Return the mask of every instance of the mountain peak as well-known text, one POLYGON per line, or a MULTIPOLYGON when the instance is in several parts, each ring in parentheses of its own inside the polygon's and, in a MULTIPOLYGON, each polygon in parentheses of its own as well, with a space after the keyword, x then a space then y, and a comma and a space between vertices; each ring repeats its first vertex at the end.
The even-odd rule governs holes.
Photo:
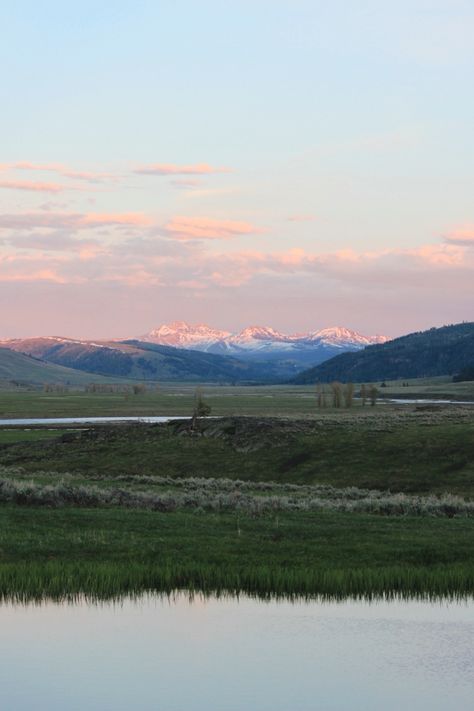
POLYGON ((234 337, 237 338, 253 338, 259 340, 263 339, 267 339, 286 340, 288 337, 282 334, 271 327, 253 325, 245 328, 241 332, 234 337))
POLYGON ((231 335, 229 332, 215 329, 203 323, 193 324, 183 321, 174 321, 170 323, 162 325, 141 337, 140 340, 151 342, 159 344, 188 349, 203 350, 208 350, 209 347, 231 335))
POLYGON ((344 350, 358 349, 374 343, 381 343, 387 340, 384 336, 368 337, 341 326, 335 326, 300 334, 286 335, 269 326, 251 325, 234 334, 228 331, 216 329, 204 323, 192 324, 185 321, 175 321, 162 325, 142 336, 140 340, 181 348, 212 352, 245 353, 257 353, 307 350, 313 348, 330 348, 344 350))

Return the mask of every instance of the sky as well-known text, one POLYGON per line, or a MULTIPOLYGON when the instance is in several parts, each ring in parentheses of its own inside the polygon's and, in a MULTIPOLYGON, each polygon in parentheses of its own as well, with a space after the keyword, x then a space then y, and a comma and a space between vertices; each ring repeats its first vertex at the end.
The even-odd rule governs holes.
POLYGON ((250 0, 18 1, 1 6, 0 85, 0 338, 45 335, 101 338, 138 336, 165 322, 182 319, 234 331, 249 325, 268 325, 291 334, 339 324, 369 334, 395 335, 474 318, 474 3, 462 0, 250 0))

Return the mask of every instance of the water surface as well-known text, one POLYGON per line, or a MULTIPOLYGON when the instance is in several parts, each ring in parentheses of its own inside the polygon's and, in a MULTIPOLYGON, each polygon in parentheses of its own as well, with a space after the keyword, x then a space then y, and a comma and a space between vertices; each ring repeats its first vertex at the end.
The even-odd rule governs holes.
POLYGON ((118 604, 44 604, 40 606, 0 606, 0 684, 3 709, 15 711, 215 711, 415 711, 471 711, 474 692, 474 603, 387 602, 301 603, 281 602, 261 602, 250 599, 189 599, 183 595, 173 600, 150 598, 118 604))
POLYGON ((144 416, 140 417, 136 416, 92 416, 90 417, 70 417, 48 418, 27 418, 5 419, 0 419, 0 426, 17 425, 38 425, 79 424, 97 424, 104 423, 127 422, 158 423, 165 423, 174 420, 188 420, 192 419, 191 417, 175 416, 176 417, 164 416, 144 416))

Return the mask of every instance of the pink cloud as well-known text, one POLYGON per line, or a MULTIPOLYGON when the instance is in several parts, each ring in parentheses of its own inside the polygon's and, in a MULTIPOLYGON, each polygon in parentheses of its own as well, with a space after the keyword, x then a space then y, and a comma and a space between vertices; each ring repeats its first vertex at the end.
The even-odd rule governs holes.
POLYGON ((46 213, 0 214, 0 229, 17 229, 28 230, 40 228, 77 230, 84 229, 90 229, 98 227, 142 227, 151 225, 151 220, 141 213, 54 213, 46 213))
POLYGON ((42 233, 32 233, 24 235, 16 235, 10 239, 9 245, 16 249, 20 249, 59 252, 74 252, 78 253, 82 256, 95 256, 106 253, 105 246, 97 240, 85 240, 77 239, 70 235, 66 235, 61 231, 54 231, 46 234, 42 233))
POLYGON ((62 164, 53 163, 39 164, 27 161, 23 161, 1 166, 4 169, 9 168, 9 169, 46 172, 52 172, 64 177, 85 181, 91 183, 97 183, 109 180, 114 180, 118 177, 111 173, 90 171, 80 171, 72 169, 62 164))
POLYGON ((115 225, 118 226, 148 226, 152 224, 151 219, 142 213, 93 213, 82 216, 85 226, 115 225))
POLYGON ((229 239, 240 235, 257 234, 264 232, 264 230, 244 221, 220 220, 208 218, 194 217, 175 217, 165 225, 165 231, 170 235, 176 236, 181 239, 229 239))
POLYGON ((215 167, 205 163, 190 165, 162 164, 157 163, 143 166, 135 169, 134 172, 138 174, 163 176, 164 175, 200 175, 231 172, 229 168, 221 167, 215 167))
POLYGON ((447 243, 462 246, 468 247, 474 244, 474 226, 469 226, 454 230, 443 237, 447 243))
POLYGON ((53 258, 49 256, 39 254, 34 256, 28 255, 19 256, 10 254, 0 256, 0 282, 18 282, 27 281, 31 282, 46 281, 64 284, 69 282, 67 276, 61 274, 61 267, 67 261, 67 257, 61 257, 57 256, 53 258))
MULTIPOLYGON (((327 252, 316 252, 301 248, 268 252, 253 249, 231 252, 214 253, 207 249, 205 239, 227 239, 236 235, 252 233, 256 228, 248 223, 214 220, 206 218, 175 218, 167 225, 167 233, 178 239, 167 239, 149 230, 145 218, 145 230, 134 230, 124 240, 78 239, 70 231, 105 226, 142 226, 141 216, 124 214, 66 215, 41 215, 41 220, 30 220, 21 224, 23 229, 39 227, 52 230, 19 233, 18 222, 9 220, 6 225, 13 230, 5 238, 0 257, 0 281, 41 280, 64 284, 95 284, 108 282, 128 288, 154 288, 166 290, 181 290, 211 294, 224 287, 236 291, 239 298, 248 289, 253 293, 272 293, 272 289, 311 293, 325 288, 334 294, 379 294, 388 290, 415 289, 421 292, 431 286, 460 292, 472 290, 472 275, 474 271, 474 253, 463 246, 449 243, 427 244, 412 249, 389 249, 357 252, 350 249, 327 252)), ((0 226, 5 227, 5 216, 0 216, 0 226)))
POLYGON ((48 269, 44 269, 42 270, 34 270, 23 273, 12 273, 5 275, 1 275, 0 280, 6 282, 24 282, 26 281, 31 282, 46 281, 61 284, 71 283, 52 270, 48 269))
POLYGON ((51 183, 27 181, 20 181, 6 180, 4 181, 0 181, 0 189, 20 190, 38 192, 59 193, 72 188, 67 188, 66 186, 56 183, 51 183))

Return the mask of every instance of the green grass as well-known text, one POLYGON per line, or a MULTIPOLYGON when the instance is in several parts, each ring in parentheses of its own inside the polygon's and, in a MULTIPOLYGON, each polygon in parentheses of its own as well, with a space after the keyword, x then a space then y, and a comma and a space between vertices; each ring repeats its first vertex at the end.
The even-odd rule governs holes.
POLYGON ((169 513, 75 509, 53 510, 0 506, 0 594, 4 597, 39 597, 43 595, 62 596, 83 593, 99 598, 155 590, 169 591, 182 588, 207 592, 242 591, 263 595, 276 594, 326 595, 419 594, 443 595, 472 594, 474 590, 474 568, 472 557, 474 542, 474 523, 471 519, 387 518, 374 516, 325 513, 313 514, 284 514, 254 518, 234 514, 202 515, 181 512, 169 513))
POLYGON ((0 450, 0 464, 9 467, 21 467, 32 476, 36 471, 74 472, 88 477, 97 474, 113 477, 121 474, 172 477, 205 477, 284 482, 299 484, 330 484, 337 487, 354 487, 420 494, 448 492, 467 497, 474 497, 474 412, 468 410, 463 413, 445 410, 439 413, 424 412, 410 413, 385 412, 379 416, 358 418, 335 415, 313 421, 247 420, 221 420, 202 423, 204 436, 193 436, 180 425, 142 425, 92 428, 82 433, 69 435, 64 439, 12 445, 0 450))
MULTIPOLYGON (((7 391, 0 391, 0 418, 14 418, 96 416, 191 416, 194 405, 195 385, 188 386, 162 386, 158 392, 152 391, 138 395, 119 393, 87 393, 72 390, 64 393, 47 393, 40 391, 19 392, 7 391)), ((307 416, 316 413, 316 398, 312 387, 236 387, 202 386, 205 398, 212 408, 212 414, 216 416, 232 415, 281 416, 307 416)))
MULTIPOLYGON (((0 418, 98 416, 133 416, 158 415, 169 416, 190 415, 193 410, 195 385, 162 384, 158 392, 152 391, 136 396, 123 393, 87 393, 77 390, 61 393, 47 393, 40 390, 26 391, 0 390, 0 418)), ((213 415, 218 416, 234 415, 239 416, 278 416, 299 417, 318 416, 314 386, 263 386, 241 387, 203 385, 204 396, 211 406, 213 415)), ((420 397, 442 397, 474 400, 474 383, 454 383, 422 380, 411 382, 410 388, 402 388, 400 383, 389 383, 389 387, 380 390, 381 396, 420 397)), ((356 402, 353 411, 361 410, 360 404, 356 402)), ((382 408, 390 408, 389 404, 382 408)))
POLYGON ((66 429, 31 429, 11 428, 13 429, 0 428, 0 445, 9 444, 20 442, 33 442, 54 439, 66 433, 74 432, 76 430, 66 429))
MULTIPOLYGON (((461 595, 474 593, 474 519, 466 517, 447 517, 279 510, 273 514, 251 515, 246 511, 173 510, 166 513, 122 508, 65 506, 57 508, 0 504, 0 595, 8 598, 59 597, 84 593, 98 599, 153 590, 195 589, 206 592, 243 591, 254 594, 351 595, 409 594, 418 595, 461 595)), ((32 480, 39 485, 55 485, 64 476, 67 486, 123 487, 129 491, 174 491, 173 482, 189 477, 243 480, 255 485, 255 495, 275 495, 273 489, 262 493, 255 484, 262 482, 387 490, 425 495, 450 493, 472 499, 474 492, 474 408, 356 407, 351 411, 317 410, 312 388, 216 388, 204 390, 215 415, 253 415, 249 419, 207 420, 194 435, 182 424, 91 427, 82 431, 0 429, 0 465, 18 468, 8 476, 32 480), (167 481, 145 480, 146 476, 168 477, 167 481)), ((143 395, 22 392, 0 392, 0 407, 3 417, 146 414, 189 415, 195 387, 161 388, 160 392, 143 395)))
POLYGON ((18 388, 46 383, 65 383, 77 386, 84 385, 91 382, 113 382, 112 379, 97 375, 87 373, 70 368, 46 362, 0 346, 0 382, 2 387, 11 387, 14 382, 18 388))

